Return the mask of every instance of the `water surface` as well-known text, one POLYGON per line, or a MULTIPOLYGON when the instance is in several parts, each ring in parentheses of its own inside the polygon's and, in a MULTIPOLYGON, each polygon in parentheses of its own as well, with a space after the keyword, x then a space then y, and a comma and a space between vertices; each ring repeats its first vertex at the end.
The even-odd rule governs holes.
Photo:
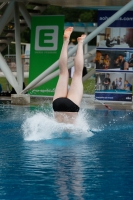
POLYGON ((60 124, 55 122, 51 108, 48 106, 34 107, 2 106, 1 104, 0 109, 0 199, 3 200, 35 200, 40 200, 44 199, 49 200, 61 199, 66 200, 76 200, 80 199, 91 200, 110 200, 114 199, 129 200, 133 200, 133 113, 130 111, 118 111, 96 110, 81 110, 79 114, 80 115, 76 126, 60 124))

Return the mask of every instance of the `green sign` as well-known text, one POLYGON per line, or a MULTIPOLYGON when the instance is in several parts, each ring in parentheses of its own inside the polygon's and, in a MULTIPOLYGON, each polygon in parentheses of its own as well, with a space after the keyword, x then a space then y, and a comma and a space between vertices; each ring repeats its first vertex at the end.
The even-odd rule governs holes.
MULTIPOLYGON (((55 62, 59 59, 60 53, 62 46, 63 41, 64 21, 64 16, 34 16, 32 17, 31 28, 31 40, 30 59, 29 80, 29 82, 33 81, 35 78, 48 68, 55 62)), ((34 89, 29 92, 32 95, 39 95, 52 96, 54 95, 54 91, 57 83, 58 77, 55 77, 55 78, 34 89)))

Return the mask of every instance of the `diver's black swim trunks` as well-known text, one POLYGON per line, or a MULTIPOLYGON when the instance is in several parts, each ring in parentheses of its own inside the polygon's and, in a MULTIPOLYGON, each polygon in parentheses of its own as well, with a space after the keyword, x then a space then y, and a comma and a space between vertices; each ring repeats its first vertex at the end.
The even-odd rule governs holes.
POLYGON ((53 101, 53 110, 56 112, 78 112, 79 110, 79 108, 74 102, 67 98, 61 97, 62 98, 58 98, 53 101))

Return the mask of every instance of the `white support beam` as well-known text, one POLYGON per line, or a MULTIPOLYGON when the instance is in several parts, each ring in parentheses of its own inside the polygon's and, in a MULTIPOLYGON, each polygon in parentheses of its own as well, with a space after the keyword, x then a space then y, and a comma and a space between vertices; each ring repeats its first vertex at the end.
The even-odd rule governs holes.
POLYGON ((18 3, 16 2, 14 2, 14 15, 15 29, 15 33, 16 49, 16 61, 17 75, 17 79, 19 87, 19 94, 22 91, 23 87, 23 72, 22 67, 21 52, 21 48, 20 33, 20 29, 19 14, 19 10, 18 3))
POLYGON ((14 14, 15 13, 11 12, 8 18, 7 23, 8 24, 12 19, 13 21, 14 15, 14 14))
POLYGON ((10 2, 6 10, 0 20, 0 35, 2 32, 9 20, 9 18, 13 12, 14 6, 14 2, 10 2))
POLYGON ((8 81, 16 91, 17 93, 18 91, 18 84, 15 78, 10 69, 5 60, 1 54, 0 52, 0 67, 5 76, 8 81))
MULTIPOLYGON (((47 82, 55 77, 59 75, 59 69, 55 71, 47 76, 37 84, 33 87, 31 89, 35 88, 47 82)), ((91 57, 92 57, 92 54, 93 56, 96 52, 96 49, 94 49, 92 50, 85 55, 84 54, 84 59, 91 57)), ((74 61, 70 62, 68 65, 68 69, 70 69, 73 65, 74 67, 74 61)), ((25 93, 27 90, 25 90, 21 93, 25 93)), ((91 72, 92 74, 92 69, 91 72)), ((89 76, 88 77, 89 79, 89 76)))
POLYGON ((19 9, 25 20, 29 28, 31 29, 31 17, 26 8, 24 4, 23 3, 19 3, 19 9))
POLYGON ((92 68, 82 79, 83 82, 87 80, 93 75, 94 75, 96 70, 94 69, 96 68, 92 68))
MULTIPOLYGON (((107 27, 122 15, 127 11, 133 7, 133 0, 132 0, 123 7, 119 10, 107 20, 102 24, 98 27, 91 33, 87 36, 84 42, 84 44, 88 43, 90 41, 96 36, 104 29, 107 27)), ((28 89, 32 88, 49 74, 55 69, 57 68, 59 64, 59 60, 58 60, 53 64, 46 70, 42 73, 29 84, 25 89, 26 90, 30 90, 28 89)), ((69 57, 75 53, 77 49, 77 45, 69 51, 68 54, 69 57)))

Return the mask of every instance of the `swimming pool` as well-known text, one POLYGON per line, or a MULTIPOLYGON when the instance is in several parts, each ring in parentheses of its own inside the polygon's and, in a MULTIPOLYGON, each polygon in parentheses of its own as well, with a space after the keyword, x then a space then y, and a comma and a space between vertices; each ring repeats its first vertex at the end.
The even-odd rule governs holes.
POLYGON ((114 199, 129 200, 133 200, 133 112, 129 111, 86 110, 81 110, 79 120, 76 127, 58 124, 53 119, 51 109, 49 106, 31 107, 23 107, 7 105, 0 105, 0 199, 3 200, 40 200, 44 199, 48 200, 61 199, 77 199, 103 200, 107 199, 110 200, 114 199))

